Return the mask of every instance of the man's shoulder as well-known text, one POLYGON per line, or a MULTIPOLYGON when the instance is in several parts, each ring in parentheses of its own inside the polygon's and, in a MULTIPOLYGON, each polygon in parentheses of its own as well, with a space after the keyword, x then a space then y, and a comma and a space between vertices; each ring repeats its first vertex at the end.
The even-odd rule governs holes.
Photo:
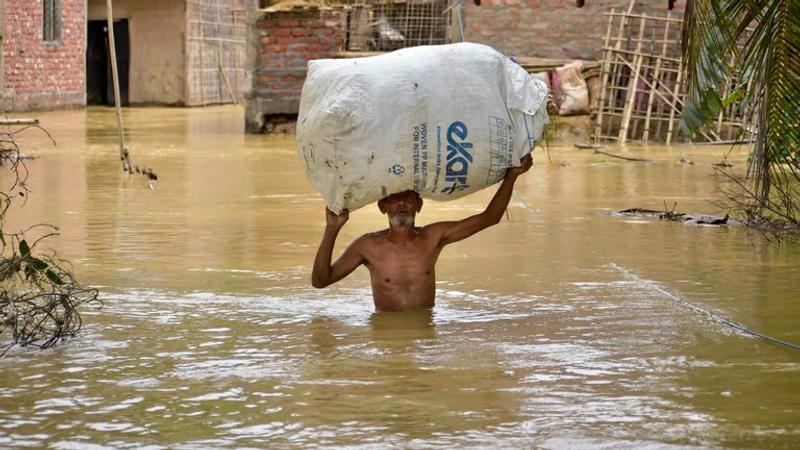
POLYGON ((435 234, 441 232, 449 226, 450 226, 455 222, 445 221, 438 222, 434 222, 426 225, 421 228, 420 232, 427 234, 435 234))
POLYGON ((367 233, 366 233, 357 238, 355 242, 366 244, 373 244, 384 239, 388 233, 388 229, 381 230, 367 233))

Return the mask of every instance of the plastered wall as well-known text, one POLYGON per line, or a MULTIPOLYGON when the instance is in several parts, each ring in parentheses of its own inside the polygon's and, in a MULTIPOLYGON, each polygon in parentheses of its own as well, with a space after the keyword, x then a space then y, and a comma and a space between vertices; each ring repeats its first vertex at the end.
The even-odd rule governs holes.
MULTIPOLYGON (((181 105, 185 103, 186 95, 186 65, 185 60, 186 4, 185 0, 114 0, 113 12, 115 19, 128 19, 129 25, 131 51, 130 55, 129 102, 133 104, 170 104, 181 105)), ((88 20, 106 20, 106 0, 88 0, 88 20)))

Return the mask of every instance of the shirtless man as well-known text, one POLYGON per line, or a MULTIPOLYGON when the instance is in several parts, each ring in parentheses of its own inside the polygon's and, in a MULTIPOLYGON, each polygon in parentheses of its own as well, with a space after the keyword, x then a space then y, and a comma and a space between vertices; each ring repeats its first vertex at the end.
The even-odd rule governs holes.
POLYGON ((356 239, 331 266, 331 258, 337 235, 350 216, 346 210, 337 215, 326 208, 326 227, 314 263, 312 275, 312 285, 317 288, 323 288, 342 279, 362 264, 369 269, 375 306, 378 311, 395 311, 433 307, 435 300, 435 265, 439 255, 444 246, 464 239, 486 228, 499 222, 507 207, 517 178, 531 168, 532 160, 530 154, 520 159, 521 166, 507 169, 504 179, 485 211, 459 221, 437 222, 421 227, 415 227, 415 215, 421 210, 422 200, 415 191, 407 191, 391 195, 379 201, 378 205, 381 212, 388 215, 389 229, 366 234, 356 239))

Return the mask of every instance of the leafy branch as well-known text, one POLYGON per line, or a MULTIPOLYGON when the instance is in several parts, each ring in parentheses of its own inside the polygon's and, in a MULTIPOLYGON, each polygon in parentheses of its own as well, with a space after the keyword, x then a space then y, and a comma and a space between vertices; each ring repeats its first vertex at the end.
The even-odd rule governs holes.
POLYGON ((82 287, 74 275, 70 264, 58 256, 54 250, 39 250, 44 242, 58 235, 58 227, 46 224, 37 224, 17 233, 6 233, 5 220, 10 209, 16 203, 24 204, 30 192, 26 183, 29 175, 25 160, 15 140, 15 135, 29 128, 37 128, 43 131, 36 123, 13 131, 0 132, 0 169, 8 171, 11 182, 0 193, 0 340, 0 356, 4 355, 15 346, 34 346, 40 348, 48 348, 80 331, 82 323, 78 309, 82 304, 95 303, 101 306, 96 289, 82 287), (26 235, 34 232, 39 236, 33 240, 26 239, 26 235))
POLYGON ((691 68, 687 104, 683 112, 681 126, 686 131, 693 132, 716 116, 733 102, 738 102, 746 118, 743 131, 756 131, 755 143, 744 178, 727 169, 720 171, 730 182, 723 189, 733 210, 739 212, 748 223, 778 236, 800 231, 800 3, 796 0, 695 0, 688 2, 684 22, 683 50, 686 66, 691 68), (721 97, 725 84, 734 85, 733 96, 721 97))

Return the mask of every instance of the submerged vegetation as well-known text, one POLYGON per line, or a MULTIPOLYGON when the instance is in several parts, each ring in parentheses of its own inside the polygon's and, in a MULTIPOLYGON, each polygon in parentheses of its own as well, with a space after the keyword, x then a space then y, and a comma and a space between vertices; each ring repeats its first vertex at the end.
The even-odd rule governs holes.
POLYGON ((796 0, 771 0, 763 1, 741 0, 695 0, 687 3, 683 39, 685 64, 691 68, 688 100, 682 119, 682 127, 691 132, 718 115, 721 110, 736 102, 747 117, 745 128, 756 133, 755 144, 744 176, 735 174, 730 168, 720 169, 729 182, 723 186, 730 208, 750 224, 777 238, 797 236, 800 232, 800 3, 796 0), (732 94, 722 99, 720 94, 728 82, 737 87, 732 94))
POLYGON ((46 224, 36 224, 22 231, 9 233, 5 230, 7 214, 12 207, 22 206, 30 192, 27 186, 28 169, 13 137, 22 130, 0 132, 0 168, 3 172, 3 185, 0 191, 0 357, 15 345, 47 348, 79 332, 82 324, 78 308, 85 303, 97 302, 98 292, 95 288, 83 288, 75 278, 68 262, 60 258, 54 250, 42 248, 48 239, 58 235, 58 227, 46 224), (25 235, 36 235, 32 240, 25 235))

